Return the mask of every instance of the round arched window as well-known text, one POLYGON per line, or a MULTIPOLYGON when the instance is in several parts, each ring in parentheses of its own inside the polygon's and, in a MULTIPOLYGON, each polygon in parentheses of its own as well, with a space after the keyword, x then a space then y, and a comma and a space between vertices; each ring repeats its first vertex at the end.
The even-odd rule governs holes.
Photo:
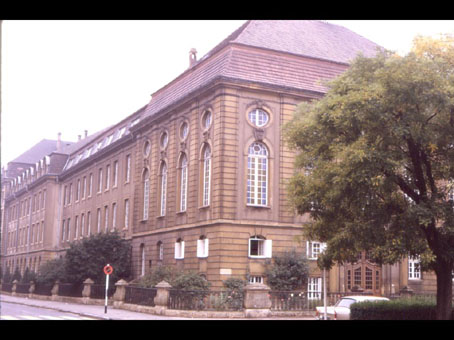
POLYGON ((166 148, 168 143, 168 136, 167 132, 163 132, 161 135, 160 142, 161 148, 166 148))
POLYGON ((180 136, 181 140, 185 140, 188 134, 189 130, 189 126, 187 122, 183 122, 180 127, 180 136))
POLYGON ((206 110, 203 115, 202 118, 202 125, 204 129, 208 129, 211 125, 212 121, 212 115, 211 111, 207 110, 206 110))
POLYGON ((267 112, 261 109, 256 109, 251 111, 250 111, 248 115, 249 120, 253 125, 257 127, 261 127, 265 126, 268 122, 269 120, 269 116, 267 112))
POLYGON ((145 156, 149 156, 151 148, 151 143, 147 140, 144 145, 143 152, 145 156))

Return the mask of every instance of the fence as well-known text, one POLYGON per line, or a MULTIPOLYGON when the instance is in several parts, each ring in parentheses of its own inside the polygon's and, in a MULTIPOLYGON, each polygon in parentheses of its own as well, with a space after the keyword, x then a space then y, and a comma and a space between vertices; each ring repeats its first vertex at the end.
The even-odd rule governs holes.
POLYGON ((16 293, 24 294, 28 294, 29 292, 30 287, 30 283, 17 283, 16 286, 16 293))
POLYGON ((125 288, 125 303, 135 304, 149 306, 155 307, 154 299, 157 293, 157 288, 148 288, 133 286, 132 285, 125 288))
POLYGON ((199 290, 195 291, 181 290, 172 289, 170 291, 168 303, 167 307, 170 309, 189 310, 225 311, 235 311, 242 310, 243 308, 244 293, 240 292, 236 292, 234 293, 226 291, 203 291, 199 290))
MULTIPOLYGON (((105 298, 105 294, 106 286, 102 284, 93 284, 92 286, 91 284, 90 298, 95 299, 103 299, 105 298)), ((114 285, 110 285, 108 289, 108 297, 111 298, 114 294, 115 290, 115 286, 114 285)))
POLYGON ((53 284, 37 283, 36 282, 35 287, 34 294, 47 296, 51 296, 52 294, 52 292, 53 284))
POLYGON ((64 283, 60 283, 59 285, 58 296, 75 297, 82 297, 82 293, 83 285, 79 284, 64 283))

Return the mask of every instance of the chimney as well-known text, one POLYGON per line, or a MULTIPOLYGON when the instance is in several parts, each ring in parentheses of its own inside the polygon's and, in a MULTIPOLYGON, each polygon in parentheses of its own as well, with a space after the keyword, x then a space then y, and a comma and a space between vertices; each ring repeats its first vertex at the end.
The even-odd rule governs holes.
POLYGON ((85 139, 88 135, 88 130, 84 130, 84 134, 85 133, 84 137, 85 139))
POLYGON ((82 140, 81 139, 81 135, 78 135, 78 141, 82 140))
POLYGON ((191 48, 191 50, 189 52, 189 67, 191 67, 196 63, 197 59, 196 55, 197 53, 196 49, 195 48, 191 48))
POLYGON ((57 152, 61 152, 61 132, 59 132, 58 135, 56 148, 57 150, 57 152))

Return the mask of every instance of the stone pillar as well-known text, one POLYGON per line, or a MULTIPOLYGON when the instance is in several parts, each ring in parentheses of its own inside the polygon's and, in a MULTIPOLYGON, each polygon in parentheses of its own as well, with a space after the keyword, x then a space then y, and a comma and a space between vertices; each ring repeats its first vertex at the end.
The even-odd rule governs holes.
POLYGON ((114 304, 115 307, 121 306, 124 303, 125 299, 126 287, 128 286, 128 282, 122 279, 115 283, 116 288, 115 292, 113 296, 114 304))
POLYGON ((248 284, 245 288, 244 308, 245 316, 249 318, 262 317, 268 317, 271 313, 270 309, 271 307, 271 300, 269 296, 270 287, 264 284, 256 283, 248 284))
POLYGON ((94 281, 89 278, 88 278, 83 282, 84 286, 82 293, 82 297, 83 301, 87 303, 89 301, 91 294, 91 290, 92 286, 94 283, 94 281))
POLYGON ((413 296, 414 292, 412 289, 407 286, 404 287, 400 290, 400 294, 402 298, 408 298, 412 296, 413 296))
POLYGON ((52 297, 51 295, 51 300, 56 301, 54 300, 58 300, 59 284, 59 280, 57 280, 54 284, 54 285, 51 291, 52 297))
POLYGON ((18 281, 16 280, 15 279, 12 283, 12 294, 10 295, 15 296, 16 296, 16 292, 17 286, 18 281))
POLYGON ((158 314, 163 314, 166 309, 167 309, 168 305, 169 297, 170 293, 169 292, 172 287, 169 283, 165 281, 162 281, 154 287, 158 290, 154 299, 155 309, 158 314))
POLYGON ((29 296, 29 298, 32 298, 33 294, 35 290, 35 283, 34 281, 30 281, 29 296))

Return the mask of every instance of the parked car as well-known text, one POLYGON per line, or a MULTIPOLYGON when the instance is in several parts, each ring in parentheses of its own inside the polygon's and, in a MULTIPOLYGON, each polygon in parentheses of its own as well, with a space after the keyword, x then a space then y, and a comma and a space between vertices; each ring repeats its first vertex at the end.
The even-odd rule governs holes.
MULTIPOLYGON (((327 306, 327 320, 350 320, 350 307, 353 303, 367 301, 389 301, 388 298, 373 296, 369 296, 366 295, 362 296, 345 296, 338 300, 334 306, 327 306)), ((324 306, 316 307, 316 318, 319 320, 324 320, 324 306)))

